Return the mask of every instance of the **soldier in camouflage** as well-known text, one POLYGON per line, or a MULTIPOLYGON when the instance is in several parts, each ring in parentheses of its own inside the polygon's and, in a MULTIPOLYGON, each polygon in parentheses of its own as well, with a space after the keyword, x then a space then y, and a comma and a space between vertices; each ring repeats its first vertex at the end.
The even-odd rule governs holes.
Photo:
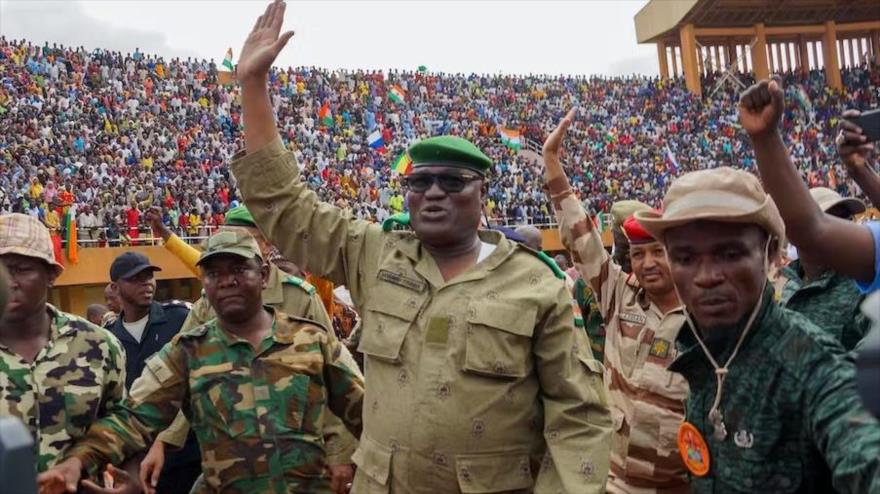
MULTIPOLYGON (((261 256, 268 260, 269 277, 262 293, 263 303, 288 315, 313 320, 328 328, 332 328, 332 323, 315 288, 303 279, 284 272, 268 259, 272 249, 255 224, 252 216, 245 206, 239 206, 226 212, 223 231, 243 231, 253 236, 260 248, 261 256)), ((357 439, 350 434, 338 417, 328 411, 325 415, 324 434, 327 462, 333 487, 338 492, 343 490, 345 485, 352 481, 353 471, 351 457, 357 446, 357 439)), ((156 476, 164 465, 166 445, 176 448, 183 446, 189 427, 185 419, 181 414, 169 429, 163 432, 150 449, 141 466, 141 478, 148 494, 152 494, 156 476)), ((155 234, 163 239, 165 247, 195 272, 200 252, 176 236, 161 223, 161 211, 154 207, 148 213, 147 217, 155 234)), ((205 324, 217 316, 204 293, 193 305, 180 331, 186 331, 205 324)), ((343 346, 341 358, 353 368, 357 367, 348 349, 343 346)), ((331 331, 330 337, 336 337, 331 331)))
POLYGON ((0 215, 0 260, 9 274, 9 298, 4 305, 5 313, 0 321, 0 417, 17 417, 26 424, 34 438, 38 472, 42 472, 53 466, 75 441, 84 436, 90 424, 117 406, 124 396, 125 370, 124 353, 117 340, 107 331, 79 317, 65 313, 47 303, 48 290, 63 268, 55 259, 48 230, 34 218, 20 214, 0 215))
MULTIPOLYGON (((870 320, 859 310, 864 298, 853 280, 840 275, 805 256, 802 256, 780 270, 777 281, 779 302, 782 306, 802 314, 822 329, 827 331, 848 350, 852 350, 865 336, 870 327, 870 320)), ((857 214, 865 211, 865 205, 858 199, 841 197, 837 192, 824 187, 810 188, 810 195, 822 211, 829 215, 849 221, 857 214)))
POLYGON ((62 492, 65 484, 75 483, 83 469, 91 473, 106 463, 115 463, 145 448, 143 444, 168 426, 182 409, 198 438, 201 449, 204 480, 196 492, 249 493, 331 493, 330 482, 324 474, 325 458, 322 429, 325 402, 355 436, 360 435, 363 382, 358 372, 340 360, 340 344, 328 335, 328 329, 308 320, 289 316, 262 304, 261 292, 269 274, 254 238, 243 232, 220 232, 209 239, 200 261, 206 294, 218 317, 205 325, 178 336, 148 363, 143 375, 133 385, 130 397, 107 417, 93 424, 86 435, 65 453, 65 461, 38 478, 41 488, 48 494, 62 492))
MULTIPOLYGON (((642 211, 635 216, 650 233, 665 243, 676 288, 686 306, 688 319, 676 342, 681 352, 669 369, 685 376, 691 388, 686 405, 686 422, 679 432, 679 452, 692 474, 692 489, 695 494, 748 492, 799 493, 857 493, 880 492, 880 424, 867 412, 860 400, 855 383, 855 366, 838 342, 801 315, 776 306, 768 279, 769 267, 784 236, 784 226, 776 208, 753 174, 724 167, 685 174, 673 182, 663 201, 664 212, 642 211)), ((740 111, 743 127, 752 132, 764 115, 762 99, 749 89, 740 111)))

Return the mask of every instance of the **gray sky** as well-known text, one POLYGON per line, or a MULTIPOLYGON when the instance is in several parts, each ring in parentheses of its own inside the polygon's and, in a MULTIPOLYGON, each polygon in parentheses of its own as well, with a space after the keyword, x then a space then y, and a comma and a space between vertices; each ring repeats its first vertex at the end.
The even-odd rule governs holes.
MULTIPOLYGON (((308 1, 288 0, 285 28, 297 33, 280 57, 279 66, 313 65, 331 68, 414 68, 425 64, 431 71, 458 72, 581 74, 625 75, 633 73, 658 74, 655 46, 636 44, 633 17, 647 0, 491 1, 365 1, 308 1)), ((139 46, 141 51, 169 56, 195 56, 220 60, 230 46, 236 58, 246 35, 268 2, 233 0, 103 0, 0 0, 0 33, 8 37, 129 51, 139 46)))

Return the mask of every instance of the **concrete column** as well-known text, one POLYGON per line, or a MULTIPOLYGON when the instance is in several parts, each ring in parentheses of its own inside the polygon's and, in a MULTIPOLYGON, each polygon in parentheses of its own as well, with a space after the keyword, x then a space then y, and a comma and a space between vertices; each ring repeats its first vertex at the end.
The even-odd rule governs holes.
POLYGON ((757 40, 753 46, 751 52, 752 65, 755 75, 757 81, 769 79, 770 75, 768 60, 767 44, 765 27, 763 23, 759 23, 754 27, 757 40))
POLYGON ((690 92, 698 96, 702 96, 700 74, 698 71, 698 59, 694 28, 694 24, 687 24, 680 29, 681 51, 683 70, 687 87, 690 92))
POLYGON ((824 66, 827 84, 832 88, 841 91, 843 91, 839 60, 837 53, 837 44, 836 25, 834 21, 825 21, 825 32, 823 35, 823 50, 824 66))
POLYGON ((798 41, 798 68, 801 73, 805 74, 809 72, 809 56, 807 46, 807 42, 805 41, 803 36, 799 36, 798 41))
POLYGON ((668 64, 667 59, 667 47, 665 41, 658 41, 657 45, 660 76, 664 81, 669 78, 668 64))

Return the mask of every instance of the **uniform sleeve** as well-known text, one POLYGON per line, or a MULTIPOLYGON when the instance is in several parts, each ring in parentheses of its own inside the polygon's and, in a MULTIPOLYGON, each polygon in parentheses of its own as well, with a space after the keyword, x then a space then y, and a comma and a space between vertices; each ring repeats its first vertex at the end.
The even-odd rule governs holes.
POLYGON ((179 412, 170 426, 158 435, 157 440, 175 448, 182 448, 185 444, 190 430, 190 426, 188 421, 181 411, 179 412))
POLYGON ((864 407, 856 386, 855 365, 836 342, 831 341, 825 346, 804 344, 800 348, 808 348, 791 365, 805 373, 801 380, 804 391, 804 408, 807 412, 808 432, 818 450, 823 456, 831 472, 833 485, 836 491, 843 493, 853 493, 880 492, 880 424, 864 407))
POLYGON ((106 362, 104 388, 99 416, 102 417, 110 413, 122 403, 126 395, 125 385, 126 379, 126 367, 125 354, 120 345, 119 341, 110 333, 106 331, 106 339, 108 348, 106 358, 106 362))
POLYGON ((181 333, 191 330, 208 322, 210 314, 210 306, 205 297, 203 295, 194 303, 180 329, 178 332, 181 333))
POLYGON ((343 353, 344 347, 334 338, 328 337, 322 347, 325 362, 324 370, 328 399, 328 407, 343 423, 355 438, 359 438, 362 430, 362 413, 364 389, 364 379, 349 355, 347 360, 343 353), (351 359, 351 363, 346 362, 351 359))
POLYGON ((172 234, 164 244, 165 248, 181 261, 189 270, 197 276, 201 275, 199 268, 196 265, 201 254, 199 250, 186 243, 176 235, 172 234))
POLYGON ((612 426, 603 380, 603 366, 593 358, 586 335, 574 327, 565 289, 560 287, 557 304, 550 309, 535 332, 534 352, 544 412, 544 435, 547 453, 536 483, 535 493, 555 492, 604 493, 609 466, 612 426))
POLYGON ((329 204, 320 202, 316 194, 301 181, 298 166, 292 154, 286 151, 279 139, 255 152, 233 160, 232 169, 245 202, 260 228, 285 257, 312 274, 328 279, 337 285, 347 285, 355 301, 363 300, 363 280, 368 278, 377 264, 383 236, 380 226, 368 222, 354 219, 347 213, 329 204))
POLYGON ((84 437, 65 453, 65 458, 76 457, 82 461, 84 467, 93 475, 108 463, 119 465, 128 457, 145 450, 158 432, 167 428, 180 410, 187 393, 187 382, 184 372, 186 368, 183 348, 178 343, 169 343, 156 355, 148 361, 142 374, 132 385, 129 397, 120 405, 111 410, 110 414, 93 423, 84 437))
POLYGON ((615 299, 614 293, 617 287, 622 271, 611 259, 604 247, 600 234, 569 187, 567 180, 562 181, 558 179, 548 183, 563 245, 570 252, 574 265, 584 279, 588 281, 599 303, 603 316, 607 319, 612 312, 615 299))

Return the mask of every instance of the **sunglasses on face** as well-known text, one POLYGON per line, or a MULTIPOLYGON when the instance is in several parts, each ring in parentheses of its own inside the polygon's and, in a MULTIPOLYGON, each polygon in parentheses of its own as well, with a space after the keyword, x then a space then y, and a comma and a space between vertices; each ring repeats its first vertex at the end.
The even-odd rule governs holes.
POLYGON ((421 173, 407 176, 403 180, 403 185, 413 192, 418 193, 424 193, 436 183, 445 193, 457 193, 462 191, 469 182, 482 179, 478 175, 455 174, 433 174, 421 173))

